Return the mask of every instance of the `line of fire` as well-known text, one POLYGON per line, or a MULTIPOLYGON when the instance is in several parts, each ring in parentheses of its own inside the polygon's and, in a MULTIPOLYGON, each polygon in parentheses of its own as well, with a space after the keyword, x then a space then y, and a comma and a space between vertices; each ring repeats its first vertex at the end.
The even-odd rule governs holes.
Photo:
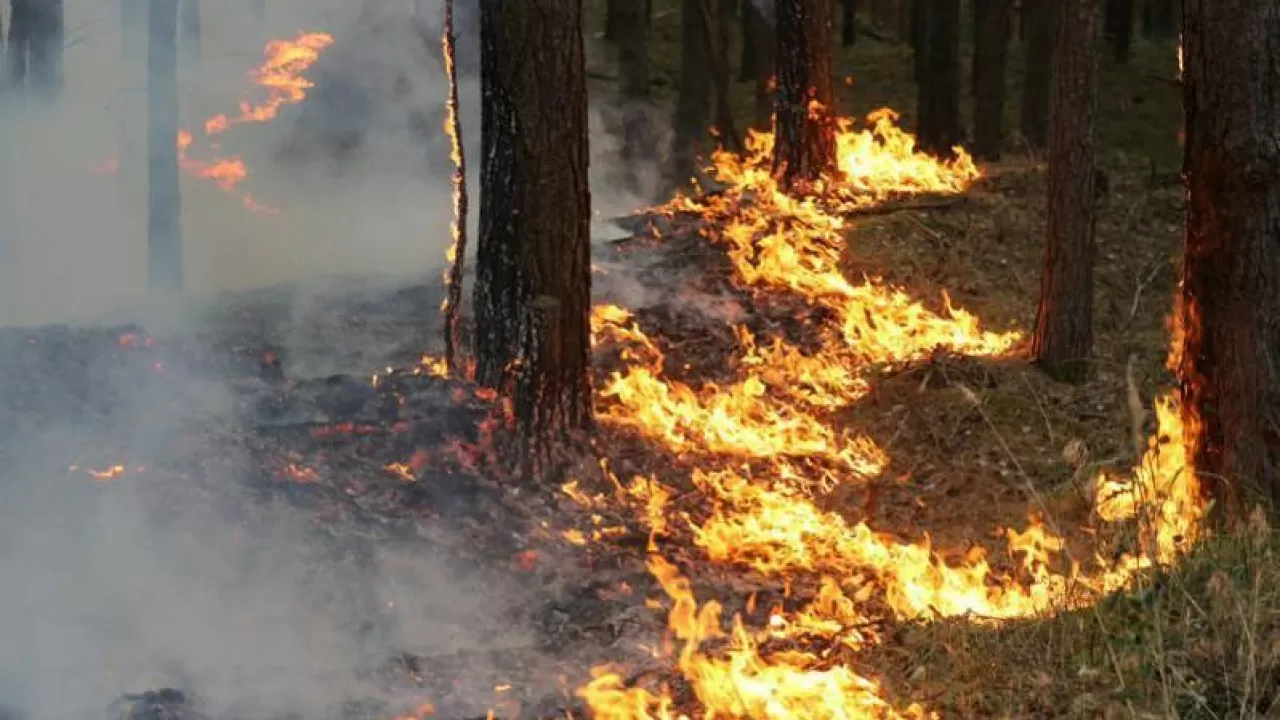
POLYGON ((1270 0, 829 0, 12 0, 2 10, 5 66, 0 106, 0 719, 339 720, 770 720, 1273 717, 1280 715, 1280 546, 1272 531, 1280 468, 1280 15, 1270 0))

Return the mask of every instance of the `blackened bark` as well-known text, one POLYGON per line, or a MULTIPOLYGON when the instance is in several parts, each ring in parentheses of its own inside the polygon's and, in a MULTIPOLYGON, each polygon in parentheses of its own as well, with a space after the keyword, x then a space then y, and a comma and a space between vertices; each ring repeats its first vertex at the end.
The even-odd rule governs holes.
POLYGON ((855 45, 857 37, 857 28, 856 21, 858 6, 858 0, 841 0, 842 21, 841 38, 841 43, 843 47, 851 47, 855 45))
POLYGON ((960 0, 918 0, 923 8, 916 14, 918 95, 917 112, 917 136, 920 147, 927 152, 947 156, 964 141, 960 115, 961 76, 959 39, 961 15, 960 0))
POLYGON ((162 294, 171 294, 181 290, 182 284, 181 209, 177 144, 179 125, 179 107, 177 81, 178 0, 150 0, 149 8, 147 65, 148 85, 148 276, 150 290, 162 294))
POLYGON ((587 114, 581 0, 496 0, 482 4, 482 186, 475 294, 477 381, 510 393, 518 425, 538 446, 562 431, 591 426, 592 402, 589 374, 590 288, 587 114))
POLYGON ((879 30, 896 30, 897 24, 897 3, 893 0, 871 0, 871 6, 870 11, 872 22, 879 30))
POLYGON ((1055 72, 1052 94, 1052 132, 1049 151, 1048 197, 1048 227, 1040 298, 1032 348, 1035 359, 1048 373, 1063 380, 1077 382, 1087 378, 1093 340, 1092 320, 1096 211, 1095 133, 1098 78, 1099 7, 1097 0, 1063 0, 1056 35, 1054 60, 1055 72))
POLYGON ((744 12, 752 16, 752 35, 743 41, 755 47, 755 115, 753 126, 756 130, 767 131, 772 129, 775 99, 777 62, 776 61, 776 45, 777 35, 771 19, 758 11, 753 3, 748 2, 744 12))
POLYGON ((1134 6, 1134 0, 1106 0, 1106 16, 1105 33, 1108 41, 1112 47, 1114 60, 1121 64, 1129 62, 1131 54, 1134 6))
POLYGON ((10 0, 10 22, 6 48, 9 82, 14 87, 25 87, 28 69, 28 54, 31 42, 32 26, 32 5, 35 0, 10 0))
POLYGON ((63 83, 63 52, 65 41, 64 0, 29 0, 30 26, 28 54, 27 83, 31 88, 50 93, 60 90, 63 83))
POLYGON ((1008 51, 1013 0, 973 0, 975 44, 973 62, 974 129, 973 146, 974 154, 981 159, 994 161, 1000 158, 1003 143, 1008 51))
POLYGON ((1053 72, 1054 32, 1058 4, 1063 0, 1022 0, 1022 37, 1025 60, 1025 74, 1021 106, 1021 132, 1030 149, 1037 152, 1045 151, 1049 140, 1049 120, 1050 88, 1053 72))
POLYGON ((465 264, 468 247, 468 222, 469 200, 467 189, 467 164, 461 116, 457 66, 457 35, 455 31, 455 0, 445 0, 441 42, 448 90, 446 108, 451 155, 454 164, 452 181, 453 187, 453 214, 451 232, 453 237, 452 262, 447 271, 447 292, 443 310, 445 325, 445 361, 449 373, 455 377, 461 377, 463 368, 458 358, 461 344, 461 309, 465 264))
POLYGON ((802 186, 834 173, 836 169, 834 94, 832 79, 831 9, 828 0, 776 0, 777 85, 775 115, 774 169, 783 190, 803 190, 802 186))
POLYGON ((181 44, 184 55, 189 61, 198 61, 201 56, 201 44, 202 40, 200 0, 181 0, 180 9, 181 44))
POLYGON ((687 182, 698 169, 698 158, 709 128, 712 77, 710 67, 710 53, 707 40, 710 32, 702 6, 703 0, 681 0, 681 64, 675 122, 675 134, 672 157, 671 182, 677 185, 687 182))
POLYGON ((1230 523, 1241 519, 1255 501, 1280 503, 1280 93, 1276 93, 1280 67, 1275 38, 1280 38, 1280 10, 1273 0, 1185 0, 1182 30, 1185 56, 1184 93, 1186 140, 1184 163, 1188 202, 1179 311, 1182 343, 1174 359, 1182 393, 1185 437, 1198 476, 1230 523))
POLYGON ((639 165, 654 162, 657 157, 656 136, 651 120, 652 108, 650 86, 650 76, 645 9, 639 0, 618 0, 617 12, 621 15, 618 21, 619 62, 621 79, 620 92, 622 105, 623 137, 622 155, 626 163, 625 181, 633 192, 643 191, 639 165))
POLYGON ((1145 37, 1150 40, 1163 41, 1171 40, 1176 37, 1178 24, 1175 0, 1145 0, 1143 14, 1143 32, 1145 37))

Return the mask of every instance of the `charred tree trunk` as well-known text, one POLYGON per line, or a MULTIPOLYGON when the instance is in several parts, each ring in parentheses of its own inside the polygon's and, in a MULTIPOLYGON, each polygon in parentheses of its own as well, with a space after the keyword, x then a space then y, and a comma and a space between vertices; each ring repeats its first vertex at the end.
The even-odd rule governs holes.
POLYGON ((994 161, 1000 159, 1004 133, 1004 110, 1006 99, 1006 80, 1011 19, 1013 0, 973 0, 975 44, 973 62, 974 132, 973 147, 975 155, 984 160, 994 161))
POLYGON ((1177 19, 1178 15, 1174 0, 1145 0, 1143 12, 1143 33, 1147 39, 1157 41, 1166 41, 1174 39, 1177 34, 1177 19))
POLYGON ((643 186, 641 168, 657 160, 656 138, 651 120, 650 70, 644 6, 637 0, 627 0, 620 3, 617 11, 621 14, 618 27, 619 57, 621 80, 620 92, 622 104, 623 132, 622 155, 627 167, 624 180, 633 192, 642 192, 643 186))
POLYGON ((162 294, 171 294, 180 291, 183 280, 182 273, 181 208, 177 143, 179 127, 179 103, 177 81, 178 0, 150 0, 149 10, 147 66, 148 128, 148 276, 150 290, 162 294))
POLYGON ((1096 212, 1095 133, 1098 74, 1098 51, 1099 9, 1097 0, 1064 0, 1059 13, 1054 59, 1055 73, 1052 96, 1052 132, 1049 151, 1048 197, 1048 228, 1039 304, 1033 344, 1034 359, 1052 376, 1075 383, 1087 378, 1093 339, 1092 318, 1096 212))
POLYGON ((750 44, 754 47, 755 67, 755 117, 753 125, 757 130, 767 131, 772 129, 775 99, 776 71, 776 32, 772 19, 760 12, 753 3, 748 2, 744 12, 752 16, 752 35, 744 40, 744 44, 750 44))
POLYGON ((681 59, 680 80, 675 119, 675 133, 670 181, 678 186, 687 182, 698 169, 698 161, 709 127, 712 85, 710 54, 707 41, 710 32, 702 6, 703 0, 681 0, 681 59))
POLYGON ((1025 59, 1025 74, 1021 106, 1021 132, 1030 149, 1040 153, 1046 149, 1049 141, 1049 120, 1050 88, 1053 72, 1054 32, 1058 4, 1064 0, 1022 0, 1022 36, 1025 59))
POLYGON ((734 0, 700 0, 707 26, 715 31, 708 38, 709 55, 711 59, 712 84, 714 93, 715 134, 721 146, 735 152, 744 149, 733 119, 729 96, 730 87, 728 54, 731 41, 730 31, 734 0))
POLYGON ((841 0, 842 20, 841 41, 842 47, 851 47, 855 45, 857 37, 857 20, 858 0, 841 0))
POLYGON ((10 85, 16 88, 26 86, 28 68, 28 58, 31 41, 33 19, 32 6, 33 0, 10 0, 10 22, 6 48, 9 80, 10 85))
POLYGON ((832 80, 832 53, 830 3, 826 0, 776 0, 777 85, 774 158, 774 169, 784 190, 802 190, 802 186, 836 171, 834 92, 832 80))
POLYGON ((757 65, 756 46, 753 40, 755 32, 755 15, 750 2, 744 1, 741 9, 740 26, 742 37, 738 78, 739 82, 748 82, 755 78, 757 71, 757 65))
POLYGON ((64 0, 28 0, 28 16, 29 20, 27 66, 27 86, 33 89, 52 94, 61 89, 63 82, 63 50, 65 42, 64 0))
POLYGON ((1274 505, 1280 501, 1280 96, 1276 90, 1280 59, 1275 40, 1280 36, 1280 17, 1273 0, 1185 0, 1183 30, 1185 69, 1183 81, 1186 135, 1184 163, 1188 203, 1179 313, 1182 340, 1174 359, 1183 397, 1185 439, 1195 471, 1229 522, 1237 521, 1255 500, 1274 505))
POLYGON ((964 141, 960 117, 960 0, 918 0, 924 9, 917 13, 917 33, 916 57, 918 81, 917 128, 918 143, 923 150, 939 155, 949 155, 964 141))
POLYGON ((559 432, 590 427, 592 420, 590 377, 590 287, 587 107, 582 27, 582 0, 498 0, 482 4, 482 186, 475 294, 477 382, 509 392, 519 428, 541 451, 559 432))
POLYGON ((181 44, 184 56, 190 61, 195 62, 199 61, 202 53, 201 48, 202 41, 200 0, 181 0, 180 9, 181 44))
POLYGON ((1133 23, 1134 0, 1106 0, 1106 37, 1112 48, 1115 62, 1123 64, 1129 61, 1131 54, 1133 23))

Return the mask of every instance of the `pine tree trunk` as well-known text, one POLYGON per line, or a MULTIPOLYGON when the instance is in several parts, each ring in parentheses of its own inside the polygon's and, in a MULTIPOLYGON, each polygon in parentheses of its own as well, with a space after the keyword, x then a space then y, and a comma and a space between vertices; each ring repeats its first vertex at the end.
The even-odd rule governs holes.
POLYGON ((202 54, 201 45, 201 19, 200 0, 181 0, 180 9, 181 42, 184 56, 190 61, 194 62, 199 60, 202 54))
POLYGON ((925 151, 944 156, 952 154, 952 149, 963 142, 963 131, 960 118, 960 0, 924 0, 916 18, 918 93, 917 116, 917 136, 920 147, 925 151))
POLYGON ((776 134, 774 152, 774 168, 784 190, 802 189, 801 185, 817 180, 836 170, 834 95, 832 80, 831 6, 827 0, 776 0, 777 63, 776 134))
POLYGON ((1004 136, 1004 111, 1006 99, 1006 80, 1011 16, 1013 4, 1012 0, 973 0, 975 45, 973 63, 974 129, 973 149, 976 156, 985 160, 994 161, 1000 159, 1004 136))
POLYGON ((1254 502, 1280 503, 1280 95, 1277 91, 1280 63, 1275 40, 1280 37, 1280 15, 1273 0, 1185 0, 1183 35, 1185 59, 1184 94, 1186 137, 1184 173, 1187 186, 1188 208, 1179 311, 1181 346, 1175 360, 1183 396, 1184 428, 1195 470, 1229 521, 1238 521, 1254 502))
POLYGON ((734 122, 729 98, 730 86, 729 50, 731 43, 731 23, 734 0, 701 0, 704 14, 710 16, 710 23, 714 31, 709 43, 709 52, 711 60, 712 83, 714 95, 715 132, 720 146, 735 152, 741 151, 743 147, 734 122))
POLYGON ((177 293, 182 287, 182 247, 180 222, 181 212, 177 142, 179 126, 179 103, 177 81, 178 0, 150 0, 147 50, 148 100, 148 276, 150 289, 163 295, 177 293))
POLYGON ((755 61, 755 116, 753 127, 762 131, 771 131, 774 117, 776 74, 777 67, 776 56, 776 46, 777 34, 771 19, 759 12, 753 3, 748 2, 744 12, 753 15, 752 28, 752 37, 743 40, 753 45, 755 61))
POLYGON ((857 28, 856 21, 858 6, 858 0, 841 0, 842 20, 841 41, 842 47, 851 47, 856 44, 857 34, 857 28))
POLYGON ((1025 60, 1025 75, 1021 106, 1021 132, 1030 149, 1037 152, 1045 151, 1049 141, 1049 120, 1050 88, 1053 72, 1054 33, 1057 5, 1063 0, 1022 0, 1022 36, 1025 60))
POLYGON ((1133 24, 1134 0, 1106 0, 1106 37, 1112 46, 1114 62, 1122 64, 1129 62, 1131 54, 1133 24))
POLYGON ((709 29, 701 5, 704 0, 681 0, 681 70, 676 112, 670 183, 679 186, 687 182, 698 171, 698 161, 710 124, 712 84, 710 52, 708 46, 709 29))
POLYGON ((1050 140, 1048 186, 1048 228, 1040 298, 1032 349, 1035 359, 1050 375, 1073 383, 1087 378, 1093 341, 1092 320, 1096 212, 1095 133, 1098 86, 1098 46, 1100 19, 1098 0, 1062 0, 1056 32, 1052 97, 1052 132, 1050 140))
POLYGON ((750 2, 744 2, 741 11, 740 25, 742 37, 738 78, 738 82, 748 82, 755 78, 757 73, 756 45, 753 41, 755 30, 755 15, 750 2))
POLYGON ((587 105, 582 30, 582 0, 498 0, 481 5, 482 131, 481 205, 475 293, 477 381, 511 394, 518 427, 539 446, 564 431, 590 427, 592 416, 589 358, 590 273, 587 105))
POLYGON ((642 192, 640 170, 657 159, 656 139, 651 120, 650 70, 648 53, 647 28, 644 15, 645 9, 640 0, 626 0, 619 3, 618 11, 621 15, 618 24, 619 61, 621 80, 620 90, 623 121, 623 141, 622 154, 626 167, 626 181, 632 192, 642 192))

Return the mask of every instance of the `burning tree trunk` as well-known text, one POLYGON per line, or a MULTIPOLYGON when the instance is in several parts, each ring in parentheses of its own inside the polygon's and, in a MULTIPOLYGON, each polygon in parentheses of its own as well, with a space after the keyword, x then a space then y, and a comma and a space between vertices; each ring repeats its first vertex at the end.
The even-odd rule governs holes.
POLYGON ((445 360, 448 371, 456 377, 461 376, 461 367, 459 362, 462 290, 467 249, 467 229, 469 202, 466 184, 467 174, 465 147, 463 140, 456 58, 457 50, 454 16, 455 0, 445 0, 441 44, 448 89, 446 107, 451 156, 453 163, 453 204, 451 262, 445 277, 447 286, 443 311, 445 323, 445 360))
POLYGON ((1055 75, 1052 97, 1052 135, 1050 140, 1048 187, 1048 229, 1039 305, 1033 343, 1035 360, 1051 375, 1071 382, 1085 379, 1092 345, 1093 270, 1095 247, 1096 204, 1094 155, 1098 69, 1097 46, 1099 23, 1097 0, 1064 0, 1060 9, 1054 57, 1055 75))
POLYGON ((851 47, 855 45, 857 37, 857 26, 856 21, 858 6, 858 0, 841 0, 842 21, 841 40, 842 47, 851 47))
POLYGON ((775 113, 774 169, 784 190, 791 190, 835 172, 837 163, 835 141, 834 91, 832 83, 832 53, 830 3, 826 0, 776 0, 777 91, 775 113))
POLYGON ((1003 120, 1006 95, 1006 76, 1011 15, 1013 0, 973 0, 975 45, 973 63, 974 127, 973 150, 979 158, 995 161, 1000 158, 1003 141, 1003 120))
POLYGON ((511 394, 518 426, 543 449, 545 440, 562 431, 589 427, 592 421, 589 357, 590 274, 587 115, 583 38, 581 24, 582 0, 508 0, 482 4, 482 186, 475 294, 477 381, 511 394))
POLYGON ((1275 90, 1280 67, 1275 38, 1280 37, 1280 17, 1273 0, 1185 0, 1183 33, 1185 60, 1183 80, 1186 136, 1184 163, 1188 202, 1177 341, 1174 360, 1182 389, 1185 439, 1195 469, 1229 520, 1237 520, 1252 500, 1280 502, 1280 97, 1275 90))
POLYGON ((180 291, 182 284, 181 209, 177 142, 179 127, 179 105, 177 79, 178 0, 150 0, 147 64, 148 86, 148 174, 149 178, 148 215, 148 276, 150 289, 166 294, 180 291))
POLYGON ((626 163, 626 181, 634 192, 640 192, 643 186, 641 168, 655 161, 657 156, 656 140, 651 118, 650 74, 645 9, 640 0, 621 2, 616 12, 621 14, 618 27, 620 54, 619 60, 621 79, 620 91, 623 108, 623 140, 622 155, 626 163))
POLYGON ((185 55, 189 61, 198 61, 201 56, 201 16, 199 0, 181 0, 180 10, 181 44, 185 55))
POLYGON ((960 25, 960 0, 920 0, 923 9, 916 14, 917 56, 917 72, 919 82, 917 112, 917 136, 921 148, 937 155, 948 155, 964 140, 960 117, 960 64, 959 47, 960 25))
POLYGON ((697 162, 709 124, 711 91, 710 54, 707 41, 709 30, 701 5, 704 0, 681 0, 681 57, 680 82, 676 110, 671 182, 678 186, 688 181, 698 169, 697 162))
POLYGON ((1106 0, 1106 35, 1108 40, 1112 45, 1114 61, 1121 64, 1129 62, 1131 53, 1133 22, 1134 0, 1106 0))
POLYGON ((1053 70, 1053 50, 1056 9, 1060 0, 1022 0, 1022 36, 1025 58, 1025 72, 1021 108, 1021 132, 1030 149, 1041 152, 1048 146, 1050 89, 1053 70))

